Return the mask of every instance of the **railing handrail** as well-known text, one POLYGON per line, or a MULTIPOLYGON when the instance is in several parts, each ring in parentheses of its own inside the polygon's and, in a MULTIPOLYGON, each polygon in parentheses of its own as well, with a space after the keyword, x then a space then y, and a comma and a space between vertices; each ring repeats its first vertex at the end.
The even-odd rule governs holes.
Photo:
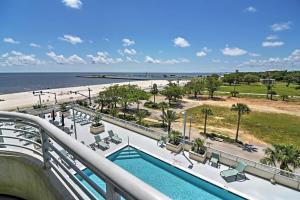
POLYGON ((34 123, 40 126, 41 129, 46 132, 47 135, 65 149, 88 168, 105 181, 111 183, 115 187, 122 192, 121 195, 125 194, 127 198, 136 199, 147 199, 151 200, 158 199, 170 199, 163 194, 139 179, 128 172, 107 159, 101 156, 95 152, 91 150, 84 145, 69 136, 64 132, 58 128, 51 124, 46 120, 39 117, 21 113, 12 112, 0 111, 0 117, 26 120, 34 123))

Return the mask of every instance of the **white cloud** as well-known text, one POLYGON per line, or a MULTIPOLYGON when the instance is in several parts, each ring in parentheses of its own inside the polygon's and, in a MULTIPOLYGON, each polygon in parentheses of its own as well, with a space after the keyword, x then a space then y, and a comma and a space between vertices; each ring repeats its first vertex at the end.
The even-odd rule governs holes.
POLYGON ((36 48, 40 48, 41 46, 38 44, 34 43, 30 43, 29 46, 36 48))
POLYGON ((276 35, 270 35, 266 37, 266 40, 276 40, 280 38, 276 35))
POLYGON ((62 0, 62 1, 65 5, 65 6, 75 9, 80 9, 82 5, 82 2, 79 0, 62 0))
POLYGON ((123 46, 130 46, 135 44, 135 41, 131 40, 127 38, 124 38, 123 40, 122 38, 123 46))
POLYGON ((251 52, 248 52, 248 55, 252 57, 259 57, 261 55, 259 54, 251 52))
POLYGON ((76 36, 73 36, 71 35, 66 34, 62 37, 57 38, 60 39, 60 40, 68 42, 74 45, 79 43, 83 43, 83 41, 80 37, 76 36))
POLYGON ((186 63, 191 62, 187 59, 183 58, 174 59, 162 60, 153 58, 149 56, 146 56, 144 61, 145 63, 158 64, 175 64, 186 63))
POLYGON ((276 23, 272 25, 271 24, 271 29, 275 32, 287 30, 291 28, 290 25, 291 27, 292 22, 288 21, 290 22, 278 23, 276 23))
POLYGON ((203 51, 198 51, 200 52, 196 52, 196 56, 199 57, 203 57, 207 55, 207 53, 203 51))
POLYGON ((280 41, 265 41, 263 42, 262 43, 262 47, 270 47, 268 48, 280 47, 284 45, 284 42, 280 41))
POLYGON ((221 48, 221 52, 225 55, 230 56, 239 56, 243 55, 247 53, 247 51, 243 49, 241 49, 237 47, 229 48, 231 47, 226 46, 226 48, 222 49, 221 48))
POLYGON ((203 47, 201 51, 197 52, 196 53, 197 58, 198 57, 202 57, 206 56, 210 51, 211 53, 211 49, 207 48, 208 47, 203 47))
POLYGON ((267 59, 262 59, 256 60, 258 59, 252 59, 241 64, 238 66, 246 67, 263 67, 270 68, 287 69, 288 67, 292 67, 295 69, 300 67, 300 49, 296 49, 287 57, 281 58, 277 57, 273 58, 272 57, 267 59))
POLYGON ((99 64, 97 63, 104 64, 113 64, 123 62, 123 59, 121 58, 113 58, 109 56, 109 53, 105 52, 96 52, 98 53, 94 56, 95 55, 87 55, 87 56, 91 61, 94 64, 99 64))
POLYGON ((246 12, 254 13, 258 10, 254 7, 252 6, 250 6, 246 8, 245 11, 246 12))
POLYGON ((30 65, 34 65, 43 64, 44 62, 36 58, 34 54, 26 54, 16 51, 11 51, 10 53, 6 53, 1 55, 0 60, 0 65, 3 66, 19 66, 30 65))
POLYGON ((8 38, 5 38, 4 37, 3 42, 13 44, 19 44, 20 42, 13 39, 14 38, 6 37, 8 38))
POLYGON ((123 50, 124 54, 130 55, 133 56, 131 55, 136 55, 137 53, 135 49, 126 49, 128 48, 124 49, 124 52, 123 50))
POLYGON ((183 48, 191 46, 190 45, 188 41, 184 38, 180 37, 178 37, 174 39, 173 42, 174 42, 174 46, 177 46, 183 48))
POLYGON ((126 60, 127 62, 140 63, 140 61, 139 61, 128 56, 127 55, 126 60))
POLYGON ((57 55, 55 52, 51 51, 46 54, 58 64, 86 64, 86 61, 77 55, 75 54, 69 57, 66 57, 62 55, 57 55))

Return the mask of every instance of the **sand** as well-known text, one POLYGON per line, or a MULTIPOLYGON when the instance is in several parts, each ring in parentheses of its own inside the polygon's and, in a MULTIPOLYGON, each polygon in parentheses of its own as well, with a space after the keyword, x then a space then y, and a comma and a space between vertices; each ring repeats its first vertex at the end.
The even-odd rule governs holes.
MULTIPOLYGON (((7 94, 0 95, 0 99, 5 101, 0 101, 0 110, 6 111, 10 111, 19 108, 31 107, 39 102, 39 97, 33 95, 32 91, 28 92, 23 92, 7 94)), ((85 98, 79 95, 71 94, 70 91, 81 91, 79 92, 85 95, 88 95, 88 88, 92 89, 91 90, 91 96, 96 96, 99 92, 112 85, 117 84, 121 85, 128 84, 128 81, 120 83, 114 83, 97 85, 83 86, 75 87, 61 88, 45 90, 42 91, 55 92, 57 96, 58 103, 64 102, 71 101, 75 99, 85 98)), ((166 80, 149 80, 145 81, 131 81, 130 84, 137 85, 143 89, 150 89, 151 85, 155 83, 160 87, 164 86, 169 82, 166 80)), ((41 96, 43 104, 52 105, 56 102, 53 94, 46 94, 41 96)))

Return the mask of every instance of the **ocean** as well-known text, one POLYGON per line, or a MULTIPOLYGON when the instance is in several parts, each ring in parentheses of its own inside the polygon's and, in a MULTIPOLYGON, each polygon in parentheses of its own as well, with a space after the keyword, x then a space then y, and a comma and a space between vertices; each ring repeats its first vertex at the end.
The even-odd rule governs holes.
POLYGON ((47 89, 61 88, 77 86, 82 86, 103 84, 123 82, 129 82, 132 77, 132 80, 137 79, 157 80, 168 79, 175 79, 205 75, 208 73, 84 73, 78 72, 80 73, 0 73, 0 94, 5 94, 19 92, 47 89), (89 76, 92 75, 102 75, 124 77, 127 79, 120 79, 98 78, 86 78, 82 76, 89 76))

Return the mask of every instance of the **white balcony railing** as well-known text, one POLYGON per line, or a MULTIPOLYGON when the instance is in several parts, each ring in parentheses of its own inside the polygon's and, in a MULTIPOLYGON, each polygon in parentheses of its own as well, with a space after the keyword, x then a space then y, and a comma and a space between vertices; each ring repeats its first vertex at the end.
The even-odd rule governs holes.
POLYGON ((17 147, 32 151, 43 158, 45 169, 46 170, 54 169, 64 182, 65 181, 69 188, 76 195, 78 199, 86 199, 87 196, 91 199, 97 199, 97 197, 89 190, 74 175, 76 172, 83 179, 96 191, 105 199, 113 200, 117 200, 122 197, 126 199, 141 199, 145 200, 166 199, 170 199, 163 194, 108 160, 74 139, 61 130, 44 119, 34 116, 20 113, 0 111, 0 123, 26 124, 39 132, 15 128, 0 127, 0 131, 7 130, 18 132, 31 136, 23 138, 0 134, 0 149, 5 148, 10 146, 17 147), (105 190, 99 186, 94 182, 83 172, 65 155, 57 148, 57 145, 62 148, 77 161, 88 168, 106 183, 106 187, 105 190), (10 143, 4 142, 6 138, 20 140, 28 142, 35 145, 36 149, 16 143, 10 143), (36 138, 41 137, 41 144, 29 138, 36 138), (76 188, 80 188, 82 192, 78 192, 76 188), (40 147, 42 151, 36 150, 40 147))

